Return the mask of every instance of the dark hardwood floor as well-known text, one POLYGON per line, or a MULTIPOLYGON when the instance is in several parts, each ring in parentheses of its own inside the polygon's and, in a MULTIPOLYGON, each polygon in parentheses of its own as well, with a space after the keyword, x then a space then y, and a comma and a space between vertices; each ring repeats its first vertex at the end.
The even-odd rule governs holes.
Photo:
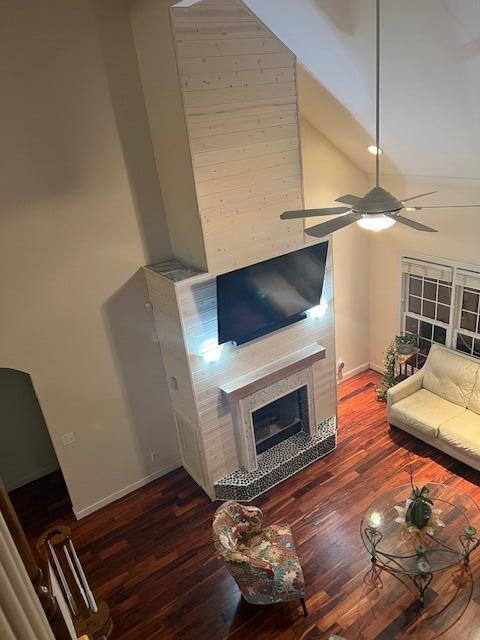
MULTIPOLYGON (((115 626, 115 640, 200 640, 323 639, 335 632, 351 640, 388 640, 398 637, 391 624, 406 597, 405 609, 414 598, 404 585, 389 584, 365 597, 364 576, 371 563, 359 536, 361 515, 373 498, 383 488, 409 482, 408 468, 412 464, 416 483, 435 481, 457 487, 480 502, 480 474, 401 431, 387 427, 385 406, 376 402, 374 388, 380 376, 369 371, 339 386, 339 436, 338 449, 253 502, 264 510, 267 523, 290 522, 305 572, 309 617, 304 619, 296 603, 264 607, 251 606, 241 601, 236 585, 215 553, 211 540, 211 520, 216 508, 183 470, 178 470, 77 523, 69 512, 65 492, 53 475, 11 495, 29 537, 33 540, 46 526, 60 521, 69 525, 95 593, 109 602, 115 626), (381 600, 388 591, 389 599, 381 600)), ((473 570, 479 577, 472 592, 452 610, 452 623, 458 611, 459 622, 441 637, 478 640, 479 594, 480 571, 475 564, 473 570)), ((429 632, 407 637, 435 638, 441 624, 432 619, 429 632)))

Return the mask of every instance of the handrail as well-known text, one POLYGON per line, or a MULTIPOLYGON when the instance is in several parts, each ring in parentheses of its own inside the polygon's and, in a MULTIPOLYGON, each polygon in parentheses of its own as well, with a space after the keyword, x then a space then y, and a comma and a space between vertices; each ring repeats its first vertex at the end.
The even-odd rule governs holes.
POLYGON ((70 611, 73 624, 78 635, 86 634, 93 640, 107 640, 112 634, 113 626, 108 605, 103 601, 97 602, 91 590, 86 576, 74 546, 69 527, 62 525, 57 525, 45 531, 40 537, 36 546, 39 555, 50 567, 55 575, 65 602, 70 611))
POLYGON ((51 591, 51 586, 47 576, 37 562, 33 554, 16 512, 5 488, 0 478, 0 509, 13 540, 44 611, 54 634, 56 640, 71 640, 71 636, 63 616, 51 591))

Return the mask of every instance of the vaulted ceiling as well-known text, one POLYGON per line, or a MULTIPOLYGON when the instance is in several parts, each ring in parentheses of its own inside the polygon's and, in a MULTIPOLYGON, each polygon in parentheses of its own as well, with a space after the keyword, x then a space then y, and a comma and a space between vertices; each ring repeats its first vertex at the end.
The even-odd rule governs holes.
MULTIPOLYGON (((408 176, 431 176, 437 183, 447 178, 480 180, 480 0, 382 0, 382 142, 386 172, 408 176)), ((374 55, 375 0, 243 0, 291 49, 306 69, 301 78, 302 111, 307 118, 366 172, 373 172, 375 158, 366 151, 366 146, 372 142, 374 130, 374 55)))

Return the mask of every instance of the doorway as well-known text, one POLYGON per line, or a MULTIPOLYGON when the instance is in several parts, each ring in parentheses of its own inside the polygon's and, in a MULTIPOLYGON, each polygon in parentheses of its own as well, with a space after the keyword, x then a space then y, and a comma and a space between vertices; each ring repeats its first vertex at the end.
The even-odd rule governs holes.
POLYGON ((37 396, 29 374, 15 369, 0 368, 0 477, 26 530, 32 532, 25 519, 35 521, 35 531, 49 525, 54 518, 71 512, 71 504, 68 492, 37 396), (56 504, 59 513, 52 513, 51 504, 56 504))

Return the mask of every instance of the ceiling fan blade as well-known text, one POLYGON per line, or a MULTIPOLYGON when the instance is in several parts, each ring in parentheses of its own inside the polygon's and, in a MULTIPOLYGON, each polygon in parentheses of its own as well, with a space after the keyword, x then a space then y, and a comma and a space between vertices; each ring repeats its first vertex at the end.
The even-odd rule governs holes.
POLYGON ((347 212, 351 209, 348 207, 334 207, 330 208, 316 209, 307 210, 303 210, 287 211, 281 214, 280 217, 283 220, 287 220, 292 219, 313 217, 318 216, 325 216, 337 214, 342 214, 347 212))
POLYGON ((402 216, 393 214, 385 214, 390 218, 400 223, 410 227, 416 230, 424 232, 437 232, 437 230, 422 224, 418 222, 402 216))
POLYGON ((450 205, 442 205, 420 206, 416 206, 408 207, 407 210, 422 211, 420 210, 426 209, 449 208, 480 208, 480 204, 459 205, 455 205, 454 204, 450 205))
POLYGON ((362 214, 352 212, 344 216, 325 222, 309 228, 305 229, 305 233, 314 237, 321 238, 330 234, 359 220, 362 216, 362 214))
POLYGON ((403 199, 401 202, 403 203, 408 202, 412 200, 430 195, 437 193, 437 191, 432 191, 430 192, 423 193, 407 198, 403 199))
POLYGON ((346 194, 346 195, 339 197, 334 201, 350 205, 355 205, 361 198, 360 196, 356 196, 351 194, 346 194))

